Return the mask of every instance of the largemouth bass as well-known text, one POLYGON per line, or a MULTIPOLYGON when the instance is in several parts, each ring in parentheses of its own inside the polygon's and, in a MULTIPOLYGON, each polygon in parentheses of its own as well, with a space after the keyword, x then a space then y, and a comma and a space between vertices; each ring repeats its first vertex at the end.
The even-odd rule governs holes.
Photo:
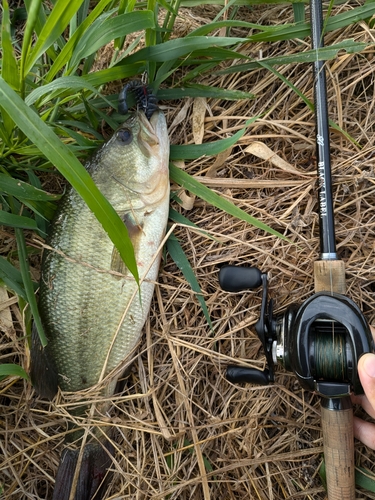
MULTIPOLYGON (((112 396, 119 374, 115 369, 124 363, 137 345, 149 310, 160 263, 160 245, 165 234, 169 205, 169 179, 168 175, 169 143, 166 123, 163 113, 157 110, 148 121, 143 111, 135 113, 121 126, 86 166, 96 184, 112 205, 126 225, 134 247, 138 270, 141 280, 140 290, 103 228, 75 190, 71 188, 65 195, 54 219, 43 256, 39 303, 40 315, 49 342, 46 348, 42 349, 37 332, 33 331, 31 354, 31 378, 37 393, 52 400, 58 389, 70 392, 83 391, 98 385, 100 395, 112 396)), ((94 438, 79 455, 82 432, 67 435, 76 443, 76 450, 70 443, 61 461, 56 480, 54 499, 68 500, 77 459, 81 464, 75 500, 89 500, 97 489, 110 461, 108 450, 94 438)), ((81 415, 88 411, 88 406, 75 411, 81 415)), ((99 408, 102 415, 106 408, 99 408)))

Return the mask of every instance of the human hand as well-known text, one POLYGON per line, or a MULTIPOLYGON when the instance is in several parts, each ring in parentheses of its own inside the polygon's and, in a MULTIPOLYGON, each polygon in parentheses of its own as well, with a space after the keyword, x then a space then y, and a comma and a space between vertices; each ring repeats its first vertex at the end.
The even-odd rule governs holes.
MULTIPOLYGON (((371 417, 375 419, 375 354, 367 353, 361 357, 358 363, 358 371, 362 386, 364 390, 364 395, 358 396, 352 396, 353 403, 360 404, 363 408, 371 417)), ((362 443, 375 450, 375 424, 373 423, 364 421, 358 417, 354 417, 354 436, 362 442, 362 443)), ((372 334, 375 340, 375 328, 371 327, 372 334)))

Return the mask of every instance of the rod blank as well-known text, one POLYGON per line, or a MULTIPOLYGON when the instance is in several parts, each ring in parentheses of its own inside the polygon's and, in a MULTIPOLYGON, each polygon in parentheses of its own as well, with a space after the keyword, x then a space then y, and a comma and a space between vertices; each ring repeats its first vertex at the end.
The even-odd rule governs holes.
MULTIPOLYGON (((324 65, 324 61, 320 61, 317 53, 317 58, 313 64, 314 84, 314 97, 316 128, 316 145, 317 169, 319 184, 320 239, 321 259, 333 260, 337 259, 335 237, 331 172, 330 151, 329 128, 327 103, 326 80, 324 65)), ((311 0, 310 4, 311 14, 311 22, 312 48, 318 50, 324 46, 323 35, 323 16, 321 0, 311 0)))

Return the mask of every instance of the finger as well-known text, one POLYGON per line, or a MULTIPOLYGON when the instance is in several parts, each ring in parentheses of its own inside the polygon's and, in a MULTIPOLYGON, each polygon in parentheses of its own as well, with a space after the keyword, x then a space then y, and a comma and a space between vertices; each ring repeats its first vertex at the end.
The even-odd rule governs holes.
POLYGON ((375 354, 369 353, 365 353, 360 359, 358 363, 358 371, 361 383, 368 401, 371 406, 375 409, 375 354))
POLYGON ((364 444, 374 450, 375 450, 375 424, 368 422, 362 420, 355 416, 353 422, 354 432, 354 436, 358 439, 364 444))
POLYGON ((375 409, 371 404, 367 398, 367 397, 363 395, 361 396, 357 396, 351 395, 352 403, 355 404, 360 404, 364 410, 365 410, 368 415, 375 419, 375 409))
POLYGON ((352 403, 357 405, 361 405, 362 406, 366 397, 367 396, 361 395, 357 395, 353 393, 350 394, 350 395, 352 403))

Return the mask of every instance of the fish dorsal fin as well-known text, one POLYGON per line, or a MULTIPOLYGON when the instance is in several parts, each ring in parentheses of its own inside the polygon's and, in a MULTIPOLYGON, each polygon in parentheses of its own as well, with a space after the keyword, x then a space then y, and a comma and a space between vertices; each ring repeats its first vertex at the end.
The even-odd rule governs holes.
MULTIPOLYGON (((138 254, 140 238, 143 232, 142 225, 137 222, 131 212, 128 212, 123 215, 120 215, 127 228, 129 236, 131 240, 134 250, 135 255, 138 254)), ((119 253, 116 247, 113 247, 112 255, 111 260, 111 271, 124 275, 128 275, 128 270, 119 253)), ((118 277, 121 278, 121 276, 118 277)))

